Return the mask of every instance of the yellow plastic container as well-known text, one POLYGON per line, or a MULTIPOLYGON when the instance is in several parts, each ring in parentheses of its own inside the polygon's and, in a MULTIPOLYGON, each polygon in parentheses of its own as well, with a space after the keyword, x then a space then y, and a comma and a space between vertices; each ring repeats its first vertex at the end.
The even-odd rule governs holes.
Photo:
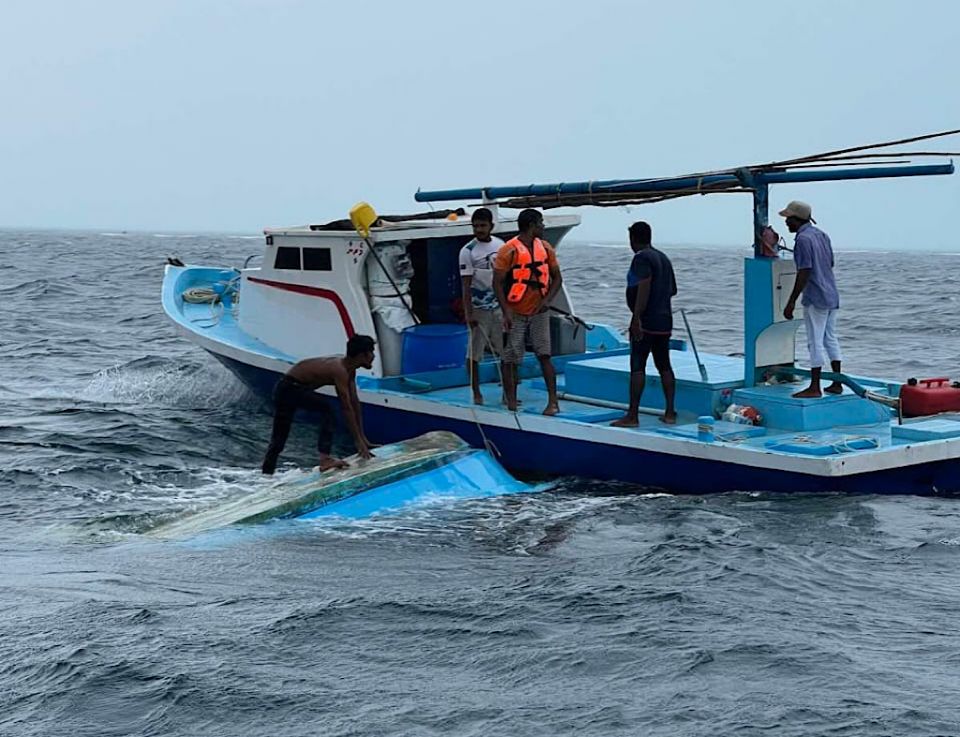
POLYGON ((365 202, 361 202, 352 207, 349 213, 350 219, 354 227, 362 237, 367 238, 370 233, 370 229, 375 223, 378 217, 375 211, 371 205, 365 202))

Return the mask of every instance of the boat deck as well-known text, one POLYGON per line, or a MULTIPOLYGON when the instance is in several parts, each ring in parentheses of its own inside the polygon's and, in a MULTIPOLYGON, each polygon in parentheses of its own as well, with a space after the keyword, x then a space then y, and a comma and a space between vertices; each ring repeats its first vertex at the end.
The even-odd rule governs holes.
MULTIPOLYGON (((587 425, 617 433, 631 433, 703 444, 727 444, 769 453, 811 457, 823 457, 860 453, 876 453, 906 445, 960 438, 960 414, 909 420, 899 427, 889 408, 861 398, 847 388, 842 395, 826 395, 817 399, 798 399, 791 396, 803 383, 762 385, 744 389, 742 358, 701 354, 708 380, 704 381, 692 352, 670 351, 677 382, 678 424, 668 426, 662 422, 663 396, 658 374, 648 371, 638 428, 613 428, 610 423, 623 416, 629 385, 629 356, 622 354, 570 360, 558 375, 559 415, 544 420, 587 425), (764 417, 762 426, 716 421, 713 441, 698 440, 698 416, 713 413, 713 405, 723 406, 731 402, 756 407, 764 417)), ((502 401, 500 382, 495 379, 482 383, 483 406, 473 405, 471 389, 465 383, 433 389, 420 388, 408 393, 423 401, 510 415, 502 401)), ((541 415, 548 397, 542 378, 535 376, 522 380, 517 393, 521 403, 517 421, 541 415)), ((873 382, 878 388, 885 382, 873 382)))
MULTIPOLYGON (((798 432, 782 428, 755 426, 719 421, 715 425, 715 442, 732 443, 765 451, 804 455, 828 455, 859 451, 875 450, 909 442, 906 438, 893 438, 889 419, 864 425, 837 426, 833 428, 798 432)), ((600 406, 582 401, 560 398, 560 414, 548 419, 606 427, 617 433, 640 433, 699 442, 697 414, 687 411, 679 411, 676 425, 666 425, 661 421, 662 409, 646 406, 642 407, 637 428, 618 428, 610 426, 613 421, 623 416, 624 409, 600 406)), ((518 393, 521 403, 518 414, 521 420, 526 416, 540 416, 547 403, 547 392, 541 379, 521 381, 518 393)), ((447 405, 480 408, 472 404, 472 393, 468 386, 440 389, 417 395, 420 400, 427 399, 447 405)), ((501 400, 501 387, 494 382, 481 386, 485 402, 481 409, 510 414, 501 400)), ((947 437, 960 437, 960 418, 948 422, 953 433, 947 437)), ((558 379, 558 392, 563 396, 565 382, 562 374, 558 379)), ((795 386, 768 388, 796 390, 795 386)))
MULTIPOLYGON (((536 360, 529 355, 521 368, 519 425, 536 417, 539 428, 544 420, 568 433, 571 425, 603 431, 602 435, 630 433, 700 445, 720 444, 787 456, 825 457, 854 454, 874 454, 895 448, 960 438, 960 415, 915 419, 898 427, 888 408, 861 398, 847 388, 842 395, 826 395, 817 399, 798 399, 791 396, 798 384, 743 386, 744 365, 742 357, 701 354, 698 359, 690 350, 670 350, 677 385, 676 402, 678 424, 666 425, 659 419, 663 409, 663 395, 658 374, 650 361, 638 428, 614 428, 611 423, 623 415, 629 391, 629 352, 622 348, 556 358, 561 413, 551 418, 541 416, 548 397, 536 360), (723 408, 732 403, 755 407, 763 417, 760 427, 717 421, 713 441, 698 440, 697 418, 703 415, 719 416, 723 408)), ((410 376, 360 380, 361 389, 415 396, 418 401, 474 410, 469 416, 491 413, 509 418, 510 414, 502 402, 497 363, 491 360, 481 364, 483 407, 474 406, 463 368, 410 376)), ((180 303, 181 319, 202 332, 215 334, 218 342, 284 362, 293 360, 246 334, 236 322, 232 308, 180 303)), ((197 273, 197 284, 231 277, 229 270, 197 273)), ((879 393, 896 391, 897 385, 887 382, 862 379, 879 393)))

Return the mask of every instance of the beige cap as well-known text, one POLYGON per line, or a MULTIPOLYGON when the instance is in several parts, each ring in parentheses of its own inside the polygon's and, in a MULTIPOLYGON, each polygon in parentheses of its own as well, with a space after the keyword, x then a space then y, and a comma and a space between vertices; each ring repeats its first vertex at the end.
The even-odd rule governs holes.
POLYGON ((791 201, 783 210, 779 211, 779 215, 783 217, 788 217, 792 216, 805 221, 812 221, 812 209, 810 205, 801 201, 791 201))

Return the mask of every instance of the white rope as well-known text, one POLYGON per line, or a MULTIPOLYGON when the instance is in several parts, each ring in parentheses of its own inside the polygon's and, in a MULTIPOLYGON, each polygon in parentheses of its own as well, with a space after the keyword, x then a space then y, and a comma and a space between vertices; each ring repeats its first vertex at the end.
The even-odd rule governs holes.
POLYGON ((198 286, 188 287, 181 294, 183 301, 190 304, 210 304, 211 315, 204 317, 193 318, 189 321, 195 323, 205 322, 210 324, 199 325, 202 329, 207 329, 217 326, 222 318, 225 308, 223 300, 223 295, 229 295, 232 304, 231 313, 236 319, 238 315, 239 291, 239 275, 228 280, 216 282, 208 286, 198 286), (222 287, 218 291, 217 287, 222 287))
POLYGON ((798 435, 789 439, 789 442, 800 444, 818 445, 823 444, 827 445, 833 449, 836 453, 840 454, 860 451, 879 447, 879 440, 874 437, 862 435, 847 435, 831 443, 824 443, 811 435, 798 435), (851 445, 857 441, 866 441, 868 448, 858 448, 851 445))
MULTIPOLYGON (((473 390, 473 376, 474 364, 476 364, 476 373, 477 389, 479 390, 481 385, 479 361, 475 361, 473 338, 473 329, 482 330, 479 324, 475 327, 468 325, 468 359, 470 363, 468 369, 471 391, 473 390)), ((500 458, 502 454, 493 442, 487 436, 480 421, 476 411, 476 405, 471 402, 471 414, 483 441, 485 449, 495 457, 500 458)), ((483 331, 483 336, 485 341, 489 346, 489 340, 483 331)))
MULTIPOLYGON (((505 382, 504 377, 502 356, 498 354, 489 337, 478 324, 477 329, 481 330, 484 341, 491 354, 497 357, 496 365, 502 391, 504 391, 505 382)), ((473 405, 471 411, 475 422, 484 440, 485 445, 489 444, 488 451, 491 447, 498 457, 502 455, 493 442, 487 439, 476 413, 476 406, 473 405)), ((519 411, 511 412, 518 430, 522 432, 524 431, 519 418, 519 411)), ((468 338, 469 342, 469 357, 472 362, 476 358, 473 353, 472 328, 470 328, 471 334, 468 338)), ((477 365, 477 375, 478 387, 481 383, 479 361, 475 361, 477 365)), ((519 365, 517 365, 517 385, 514 391, 519 395, 519 365)))
POLYGON ((203 286, 205 287, 192 287, 185 289, 181 295, 184 301, 193 304, 199 304, 208 303, 212 304, 220 301, 220 295, 211 287, 203 286))
POLYGON ((846 436, 840 440, 832 444, 833 449, 840 453, 851 452, 855 452, 859 450, 865 450, 869 448, 875 448, 879 447, 879 442, 875 437, 862 436, 846 436), (852 447, 851 443, 860 440, 867 441, 868 448, 860 448, 852 447))

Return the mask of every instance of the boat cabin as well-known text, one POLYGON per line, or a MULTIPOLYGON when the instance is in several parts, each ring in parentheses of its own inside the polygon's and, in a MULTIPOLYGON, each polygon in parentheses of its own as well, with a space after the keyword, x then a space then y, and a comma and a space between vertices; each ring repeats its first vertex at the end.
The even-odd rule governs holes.
MULTIPOLYGON (((284 354, 297 357, 343 353, 347 338, 355 333, 372 335, 379 345, 371 377, 384 377, 464 365, 467 330, 463 320, 458 259, 461 248, 474 237, 469 212, 463 208, 413 216, 380 217, 365 240, 347 219, 330 223, 264 230, 266 240, 262 266, 243 269, 239 321, 242 331, 284 354)), ((557 314, 551 326, 558 352, 584 352, 584 330, 557 314)), ((581 219, 575 215, 549 215, 545 217, 545 237, 555 248, 581 219)), ((506 241, 517 234, 516 216, 502 218, 496 207, 491 207, 495 220, 494 235, 506 241)), ((567 312, 575 312, 565 287, 554 300, 554 306, 567 312)))

